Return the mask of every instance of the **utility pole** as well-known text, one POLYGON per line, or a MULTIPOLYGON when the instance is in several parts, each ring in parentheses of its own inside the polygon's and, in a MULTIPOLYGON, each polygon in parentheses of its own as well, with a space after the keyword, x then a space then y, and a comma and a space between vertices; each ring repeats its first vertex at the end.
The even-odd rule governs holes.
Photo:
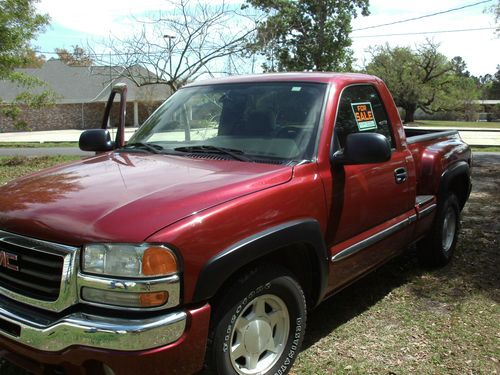
POLYGON ((165 34, 163 37, 163 38, 168 39, 169 58, 169 72, 170 78, 172 81, 172 39, 176 39, 174 35, 165 34))

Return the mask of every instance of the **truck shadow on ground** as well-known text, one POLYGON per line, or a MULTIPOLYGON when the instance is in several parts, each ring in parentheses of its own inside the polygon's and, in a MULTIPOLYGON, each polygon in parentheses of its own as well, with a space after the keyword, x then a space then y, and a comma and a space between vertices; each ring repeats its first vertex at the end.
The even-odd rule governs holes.
POLYGON ((398 288, 403 286, 407 288, 414 303, 420 309, 424 309, 438 313, 447 313, 450 304, 458 304, 480 293, 494 303, 500 303, 500 274, 497 269, 500 262, 500 253, 497 249, 500 237, 500 233, 482 233, 482 237, 477 237, 477 230, 470 228, 464 228, 461 232, 461 241, 457 248, 454 261, 443 269, 429 269, 419 265, 416 255, 416 249, 412 248, 406 253, 396 258, 366 277, 333 296, 321 304, 309 314, 306 333, 302 349, 305 350, 323 338, 329 335, 339 327, 372 308, 398 288))
POLYGON ((340 326, 369 309, 389 294, 395 289, 410 282, 415 277, 421 275, 424 271, 418 264, 415 254, 415 249, 412 248, 402 255, 396 258, 367 276, 341 291, 322 303, 308 315, 307 329, 302 349, 305 350, 340 326))

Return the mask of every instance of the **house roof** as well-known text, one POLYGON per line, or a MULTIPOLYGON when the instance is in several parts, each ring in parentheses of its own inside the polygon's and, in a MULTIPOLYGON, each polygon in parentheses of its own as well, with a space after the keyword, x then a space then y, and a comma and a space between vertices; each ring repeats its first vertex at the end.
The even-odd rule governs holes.
POLYGON ((47 83, 45 87, 38 87, 31 89, 20 87, 9 81, 0 81, 0 98, 5 102, 12 102, 18 94, 27 91, 38 93, 47 89, 51 89, 58 95, 57 104, 100 102, 106 102, 112 86, 117 83, 125 83, 128 87, 128 93, 127 97, 129 101, 163 101, 169 96, 170 90, 166 85, 157 84, 139 87, 128 78, 120 77, 121 68, 114 66, 92 66, 88 67, 70 66, 59 60, 51 59, 40 68, 29 68, 17 69, 17 71, 36 77, 47 83))

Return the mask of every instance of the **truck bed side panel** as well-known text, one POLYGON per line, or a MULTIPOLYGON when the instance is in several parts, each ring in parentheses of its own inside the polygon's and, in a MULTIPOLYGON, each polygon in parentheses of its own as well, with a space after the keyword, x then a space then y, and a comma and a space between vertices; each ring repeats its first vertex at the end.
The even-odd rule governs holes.
POLYGON ((415 162, 417 178, 417 195, 437 195, 443 173, 455 163, 465 162, 471 166, 471 151, 469 146, 461 140, 457 132, 441 132, 432 134, 426 139, 422 135, 417 137, 424 140, 414 142, 412 137, 407 138, 409 147, 415 162))

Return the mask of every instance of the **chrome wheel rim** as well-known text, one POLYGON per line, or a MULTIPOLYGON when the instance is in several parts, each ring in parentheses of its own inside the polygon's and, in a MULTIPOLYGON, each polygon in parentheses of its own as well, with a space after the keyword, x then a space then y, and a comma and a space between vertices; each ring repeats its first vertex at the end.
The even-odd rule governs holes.
POLYGON ((233 326, 231 334, 230 357, 232 366, 237 373, 243 375, 251 375, 265 373, 271 369, 276 363, 284 351, 289 334, 290 326, 290 319, 288 309, 282 299, 274 295, 267 294, 255 298, 250 302, 238 316, 233 326))
POLYGON ((456 225, 456 214, 452 207, 449 207, 446 213, 444 220, 442 231, 442 246, 444 251, 447 252, 451 249, 455 237, 456 225))

